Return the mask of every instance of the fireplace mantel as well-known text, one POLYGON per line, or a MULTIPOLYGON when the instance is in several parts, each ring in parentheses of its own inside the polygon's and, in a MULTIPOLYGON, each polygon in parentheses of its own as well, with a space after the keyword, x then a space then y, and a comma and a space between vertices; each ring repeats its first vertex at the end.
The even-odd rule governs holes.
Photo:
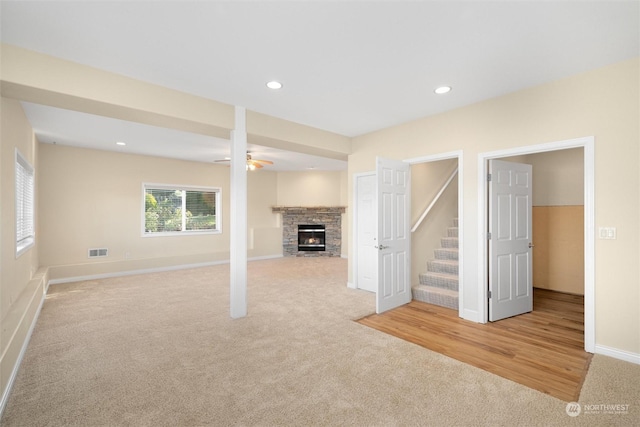
POLYGON ((341 213, 345 213, 347 207, 343 206, 272 206, 272 212, 277 213, 297 212, 320 213, 329 213, 334 214, 341 213))

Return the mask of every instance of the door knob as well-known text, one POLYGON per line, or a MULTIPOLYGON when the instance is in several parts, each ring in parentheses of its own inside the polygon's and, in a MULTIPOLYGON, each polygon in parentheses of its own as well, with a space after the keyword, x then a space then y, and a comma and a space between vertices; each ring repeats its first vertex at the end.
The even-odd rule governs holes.
POLYGON ((381 250, 388 248, 388 246, 382 245, 376 245, 375 248, 381 250))
POLYGON ((533 245, 530 241, 528 245, 529 248, 533 248, 534 247, 534 243, 533 245))

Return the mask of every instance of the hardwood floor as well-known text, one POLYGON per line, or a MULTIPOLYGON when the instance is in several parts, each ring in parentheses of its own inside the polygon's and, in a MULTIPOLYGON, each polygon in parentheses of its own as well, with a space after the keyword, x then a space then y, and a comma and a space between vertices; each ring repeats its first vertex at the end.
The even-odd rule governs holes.
POLYGON ((534 289, 534 312, 486 324, 478 324, 459 318, 457 311, 417 301, 381 314, 374 314, 358 320, 362 324, 411 342, 490 372, 568 402, 577 401, 592 355, 584 351, 584 302, 582 296, 566 294, 539 289, 534 289))

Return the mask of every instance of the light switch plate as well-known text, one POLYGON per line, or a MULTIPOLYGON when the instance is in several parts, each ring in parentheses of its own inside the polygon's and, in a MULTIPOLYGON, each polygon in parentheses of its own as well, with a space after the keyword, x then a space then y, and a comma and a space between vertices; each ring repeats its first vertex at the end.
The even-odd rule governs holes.
POLYGON ((616 239, 616 228, 614 227, 600 227, 599 230, 599 238, 602 239, 616 239))

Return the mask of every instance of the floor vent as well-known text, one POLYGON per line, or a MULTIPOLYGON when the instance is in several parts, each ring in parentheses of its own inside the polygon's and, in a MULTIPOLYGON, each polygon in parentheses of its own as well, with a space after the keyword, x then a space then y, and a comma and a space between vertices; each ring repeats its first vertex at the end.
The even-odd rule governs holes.
POLYGON ((89 258, 100 257, 104 257, 108 256, 108 249, 106 248, 100 248, 96 249, 89 249, 88 252, 88 256, 89 258))

